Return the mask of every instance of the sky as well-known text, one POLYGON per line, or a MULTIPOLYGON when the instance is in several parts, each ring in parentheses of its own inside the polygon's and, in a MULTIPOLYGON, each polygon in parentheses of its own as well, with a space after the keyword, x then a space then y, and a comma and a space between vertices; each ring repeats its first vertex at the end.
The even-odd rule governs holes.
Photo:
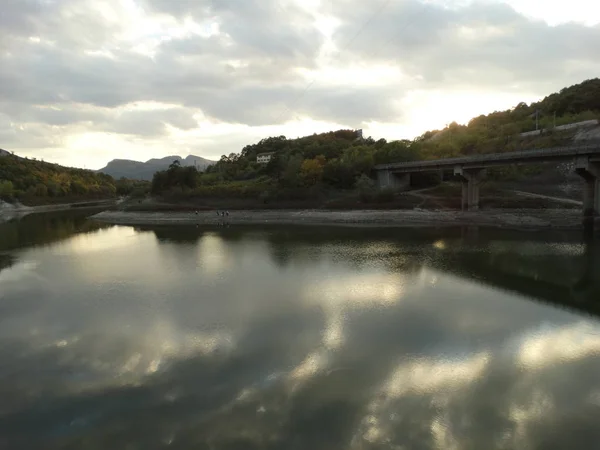
POLYGON ((115 158, 141 160, 172 155, 196 155, 215 160, 269 136, 282 135, 290 138, 342 128, 363 129, 365 135, 389 140, 411 138, 454 121, 465 124, 472 117, 536 100, 562 88, 600 75, 600 3, 587 0, 556 1, 524 0, 168 0, 3 0, 0 18, 0 147, 20 155, 96 170, 115 158))

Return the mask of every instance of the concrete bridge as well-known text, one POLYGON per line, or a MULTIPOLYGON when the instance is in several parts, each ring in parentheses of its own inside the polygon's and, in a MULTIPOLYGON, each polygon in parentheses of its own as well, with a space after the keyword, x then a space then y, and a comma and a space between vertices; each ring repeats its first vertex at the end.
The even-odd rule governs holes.
POLYGON ((410 184, 410 173, 451 170, 463 182, 462 197, 462 210, 477 210, 479 206, 479 187, 487 168, 512 165, 537 164, 551 162, 573 162, 577 173, 581 176, 585 183, 584 196, 584 216, 592 218, 600 213, 600 142, 592 145, 587 145, 551 148, 453 158, 377 165, 375 167, 379 188, 407 189, 410 184))

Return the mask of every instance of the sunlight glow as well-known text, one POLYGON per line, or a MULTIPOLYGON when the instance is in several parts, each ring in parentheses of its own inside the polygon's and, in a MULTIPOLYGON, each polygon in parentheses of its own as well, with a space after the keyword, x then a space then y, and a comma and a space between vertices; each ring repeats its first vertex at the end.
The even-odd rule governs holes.
POLYGON ((227 269, 231 267, 233 260, 229 254, 222 238, 217 233, 212 233, 203 235, 197 246, 197 251, 199 256, 199 260, 202 264, 200 268, 204 273, 210 276, 217 276, 227 269))
POLYGON ((412 112, 407 121, 409 127, 418 135, 429 130, 442 129, 453 121, 462 124, 468 123, 472 118, 498 110, 504 110, 509 109, 522 101, 531 102, 537 98, 532 97, 528 98, 521 93, 517 94, 491 92, 455 91, 417 91, 410 92, 403 101, 403 108, 412 112))
POLYGON ((398 274, 391 275, 377 273, 373 274, 356 275, 348 279, 339 278, 333 279, 329 279, 318 282, 306 289, 305 298, 309 301, 323 304, 332 307, 347 306, 392 305, 398 302, 404 292, 404 281, 399 278, 398 274))
POLYGON ((100 230, 87 234, 85 233, 76 235, 64 242, 55 244, 58 253, 79 254, 92 253, 104 251, 112 248, 123 247, 134 244, 129 238, 138 235, 133 228, 125 227, 112 227, 104 230, 100 230))
POLYGON ((384 65, 355 65, 348 67, 339 67, 333 66, 312 70, 302 68, 296 69, 306 80, 325 85, 344 86, 376 86, 388 83, 393 83, 397 82, 403 78, 402 72, 398 66, 384 65))

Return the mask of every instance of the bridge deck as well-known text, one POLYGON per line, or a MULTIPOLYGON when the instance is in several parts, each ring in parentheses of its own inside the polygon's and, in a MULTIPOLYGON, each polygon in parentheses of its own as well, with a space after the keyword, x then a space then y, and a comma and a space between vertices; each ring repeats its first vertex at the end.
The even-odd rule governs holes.
POLYGON ((588 145, 573 146, 500 153, 434 160, 406 162, 402 163, 383 164, 375 166, 375 170, 390 170, 396 173, 405 173, 451 169, 456 166, 461 166, 466 169, 473 168, 473 169, 516 164, 530 164, 566 160, 571 160, 575 157, 582 156, 589 157, 594 161, 600 161, 600 142, 588 145))

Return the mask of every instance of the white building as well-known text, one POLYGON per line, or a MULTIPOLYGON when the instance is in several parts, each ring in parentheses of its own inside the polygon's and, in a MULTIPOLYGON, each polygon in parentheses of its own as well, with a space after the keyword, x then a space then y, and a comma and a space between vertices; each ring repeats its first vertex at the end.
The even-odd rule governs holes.
POLYGON ((262 164, 266 164, 271 161, 273 154, 274 156, 274 152, 270 152, 266 153, 263 153, 257 154, 257 163, 262 164))

